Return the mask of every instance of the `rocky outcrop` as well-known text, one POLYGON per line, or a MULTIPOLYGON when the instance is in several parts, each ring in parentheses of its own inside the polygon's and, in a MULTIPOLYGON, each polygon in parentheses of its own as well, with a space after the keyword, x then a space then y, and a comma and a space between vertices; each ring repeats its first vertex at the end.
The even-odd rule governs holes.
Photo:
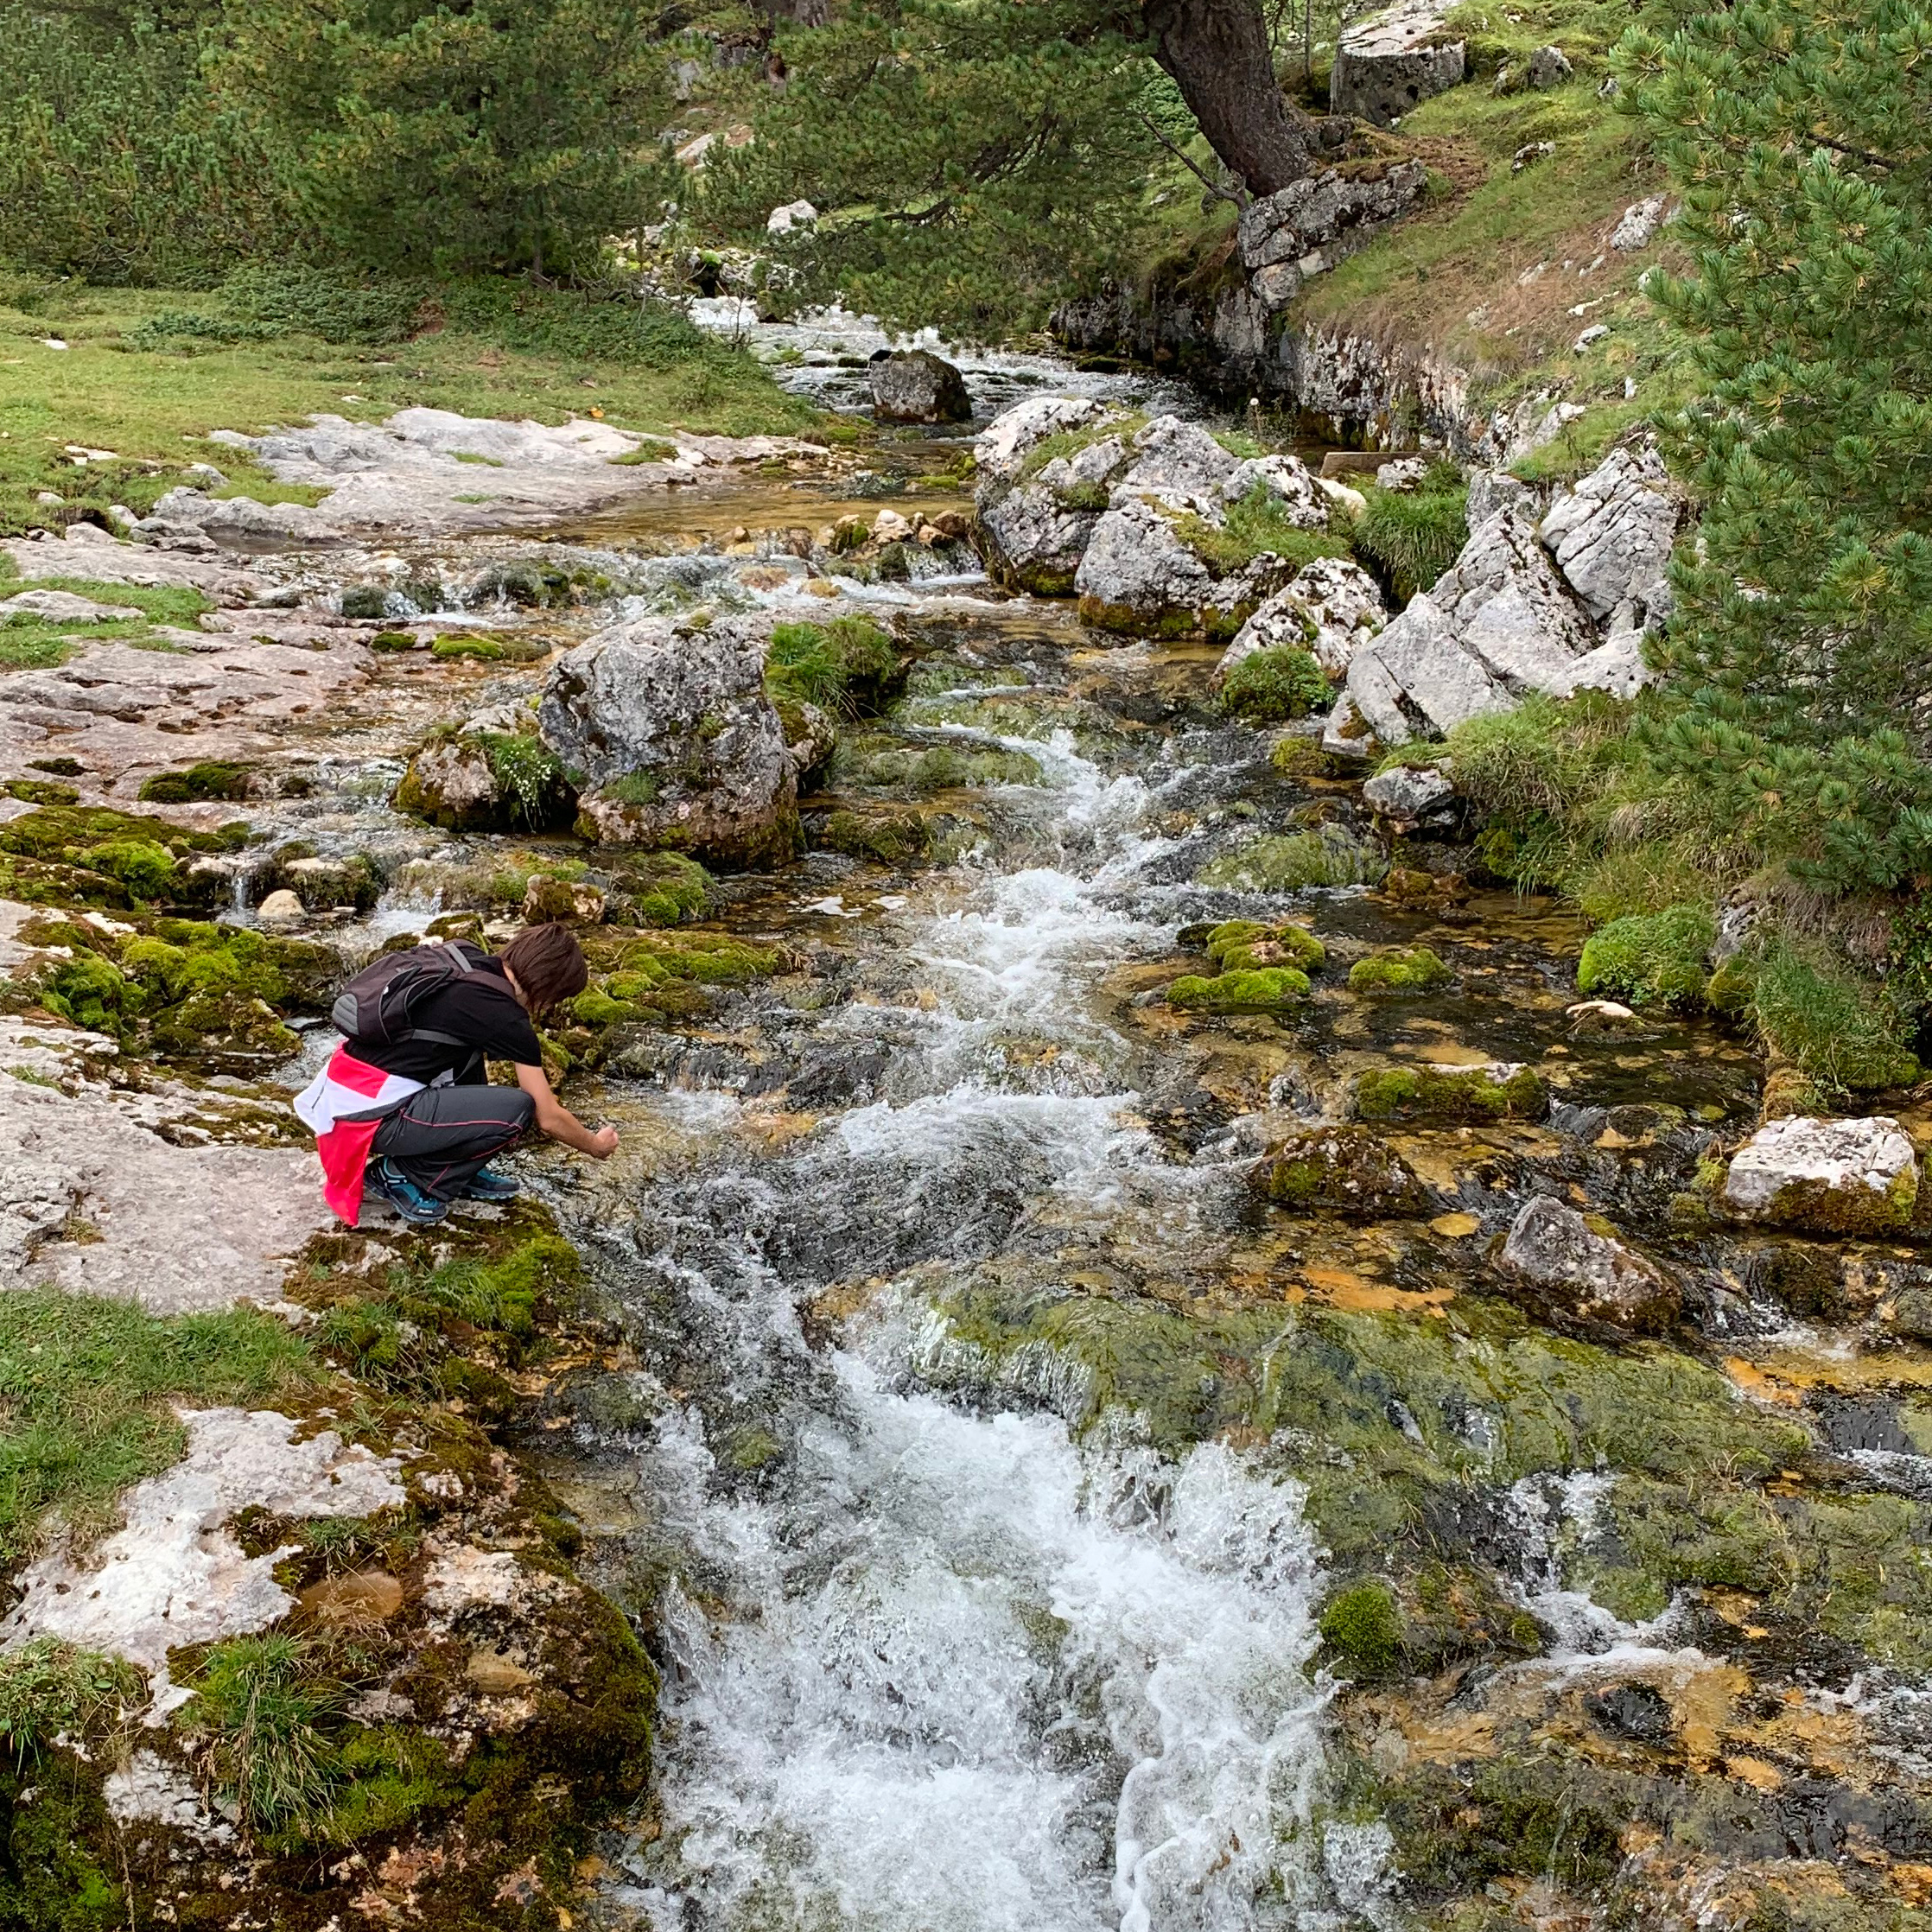
POLYGON ((1236 664, 1261 650, 1289 645, 1308 651, 1326 676, 1338 680, 1344 677, 1356 652, 1370 644, 1389 619, 1379 588, 1360 566, 1346 559, 1321 558, 1308 564, 1252 614, 1230 645, 1214 674, 1217 687, 1236 664))
POLYGON ((1623 606, 1634 607, 1630 616, 1637 622, 1662 620, 1672 607, 1667 568, 1680 517, 1662 460, 1654 444, 1649 442, 1614 450, 1598 467, 1557 498, 1543 518, 1538 533, 1567 582, 1593 619, 1606 619, 1623 606))
POLYGON ((790 856, 799 841, 796 775, 781 721, 764 688, 766 627, 759 620, 731 617, 690 624, 649 616, 611 626, 559 660, 548 675, 538 711, 542 737, 579 791, 582 829, 599 840, 675 848, 723 864, 753 865, 790 856))
POLYGON ((1837 1121, 1795 1115, 1770 1122, 1752 1135, 1732 1159, 1721 1191, 1721 1205, 1739 1219, 1842 1234, 1877 1234, 1896 1230, 1910 1222, 1917 1198, 1920 1174, 1913 1144, 1895 1119, 1884 1116, 1837 1121))
POLYGON ((1509 709, 1528 691, 1565 697, 1586 688, 1630 696, 1646 679, 1641 644, 1646 626, 1668 613, 1666 569, 1678 514, 1655 448, 1617 449, 1535 524, 1516 493, 1494 490, 1503 504, 1474 529, 1458 562, 1428 592, 1418 595, 1350 665, 1347 691, 1330 724, 1331 749, 1370 735, 1384 745, 1398 745, 1418 734, 1437 736, 1474 717, 1509 709))
POLYGON ((867 370, 874 416, 885 423, 933 424, 970 421, 973 410, 963 378, 956 366, 926 351, 893 352, 881 351, 873 356, 867 370))
POLYGON ((1381 817, 1400 829, 1409 830, 1427 822, 1446 817, 1453 808, 1456 794, 1452 780, 1444 771, 1434 767, 1399 766, 1369 779, 1363 789, 1363 800, 1381 817))
POLYGON ((1447 9, 1430 0, 1397 0, 1397 3, 1356 20, 1343 29, 1331 73, 1331 111, 1337 114, 1350 114, 1385 127, 1426 99, 1462 83, 1465 75, 1465 44, 1450 35, 1446 25, 1447 9))
POLYGON ((1420 160, 1398 162, 1376 178, 1345 177, 1334 169, 1307 176, 1254 203, 1242 213, 1237 236, 1241 261, 1249 273, 1249 295, 1268 313, 1286 308, 1309 278, 1332 268, 1383 225, 1414 208, 1427 186, 1427 168, 1420 160))
POLYGON ((1665 1271, 1613 1237, 1595 1230, 1582 1214, 1551 1198, 1541 1195, 1529 1201, 1518 1214, 1507 1236, 1500 1257, 1503 1272, 1530 1291, 1532 1299, 1554 1312, 1633 1330, 1654 1330, 1668 1326, 1681 1312, 1681 1293, 1665 1271))
POLYGON ((1001 413, 975 443, 980 480, 976 491, 976 535, 988 575, 1007 588, 1048 595, 1071 594, 1076 571, 1108 498, 1107 479, 1125 454, 1118 439, 1096 437, 1084 448, 1039 467, 1031 478, 1021 474, 1036 448, 1048 437, 1094 429, 1123 415, 1088 397, 1033 397, 1001 413))

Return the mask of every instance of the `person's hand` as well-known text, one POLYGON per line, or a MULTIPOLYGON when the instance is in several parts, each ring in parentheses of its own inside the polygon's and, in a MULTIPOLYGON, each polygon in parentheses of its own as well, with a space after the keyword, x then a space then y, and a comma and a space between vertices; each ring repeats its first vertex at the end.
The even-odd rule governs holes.
POLYGON ((619 1138, 615 1128, 607 1125, 597 1130, 592 1136, 588 1151, 595 1158, 605 1160, 616 1152, 619 1143, 619 1138))

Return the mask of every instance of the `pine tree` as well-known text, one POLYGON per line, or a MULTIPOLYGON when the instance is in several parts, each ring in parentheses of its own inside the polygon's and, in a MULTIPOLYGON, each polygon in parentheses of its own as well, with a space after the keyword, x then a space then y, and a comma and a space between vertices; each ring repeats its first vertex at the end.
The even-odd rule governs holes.
POLYGON ((650 36, 654 13, 620 0, 252 0, 226 10, 227 43, 213 67, 219 88, 263 118, 300 207, 329 251, 378 269, 453 272, 518 269, 556 273, 594 263, 608 238, 651 219, 668 168, 657 140, 670 106, 666 60, 650 36))
POLYGON ((1688 17, 1668 37, 1635 30, 1618 49, 1624 102, 1647 125, 1683 192, 1681 233, 1692 263, 1682 276, 1652 271, 1649 293, 1687 334, 1706 394, 1678 429, 1680 462, 1704 504, 1697 550, 1675 565, 1678 611, 1659 654, 1672 715, 1656 740, 1661 756, 1802 873, 1833 888, 1892 887, 1932 872, 1932 13, 1909 0, 1755 0, 1688 17))

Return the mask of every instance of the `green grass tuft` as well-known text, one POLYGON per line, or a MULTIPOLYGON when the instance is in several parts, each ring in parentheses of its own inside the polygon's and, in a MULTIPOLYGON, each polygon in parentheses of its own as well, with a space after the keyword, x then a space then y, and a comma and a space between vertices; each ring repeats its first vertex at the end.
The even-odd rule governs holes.
POLYGON ((1617 994, 1635 1007, 1658 1005, 1682 1007, 1697 1005, 1703 997, 1706 980, 1706 958, 1715 937, 1715 920, 1705 905, 1686 903, 1656 913, 1620 918, 1592 935, 1584 948, 1578 970, 1578 989, 1586 995, 1617 994))
POLYGON ((277 1319, 251 1310, 154 1318, 130 1304, 47 1287, 0 1294, 0 1398, 8 1422, 0 1441, 0 1560, 16 1561, 27 1554, 52 1512, 86 1534, 107 1526, 119 1490, 177 1461, 187 1439, 170 1402, 261 1401, 312 1381, 315 1366, 307 1346, 277 1319))

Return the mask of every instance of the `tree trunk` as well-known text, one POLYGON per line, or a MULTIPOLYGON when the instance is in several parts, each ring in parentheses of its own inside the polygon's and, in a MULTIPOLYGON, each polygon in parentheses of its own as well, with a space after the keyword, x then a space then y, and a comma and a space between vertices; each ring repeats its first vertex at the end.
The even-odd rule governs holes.
POLYGON ((1273 193, 1308 174, 1311 163, 1306 123, 1285 101, 1274 74, 1260 0, 1142 0, 1141 12, 1160 65, 1172 76, 1217 156, 1257 196, 1273 193))

